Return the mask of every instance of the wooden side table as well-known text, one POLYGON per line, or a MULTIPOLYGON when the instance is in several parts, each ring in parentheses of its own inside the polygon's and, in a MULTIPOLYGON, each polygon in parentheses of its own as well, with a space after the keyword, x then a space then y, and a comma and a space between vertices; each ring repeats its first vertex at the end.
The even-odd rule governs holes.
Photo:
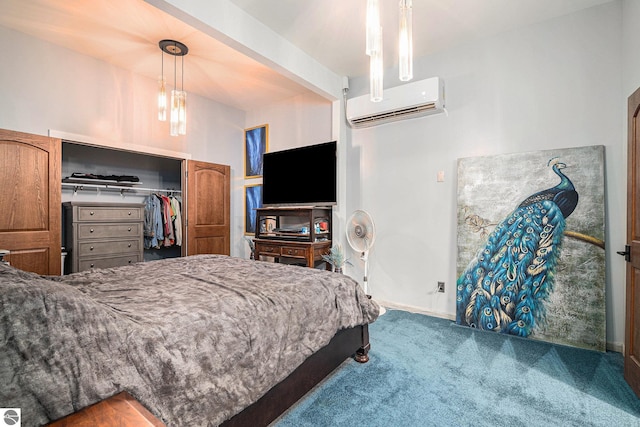
POLYGON ((47 426, 60 427, 111 427, 115 426, 124 427, 167 427, 132 396, 125 391, 123 391, 111 397, 51 423, 47 426))

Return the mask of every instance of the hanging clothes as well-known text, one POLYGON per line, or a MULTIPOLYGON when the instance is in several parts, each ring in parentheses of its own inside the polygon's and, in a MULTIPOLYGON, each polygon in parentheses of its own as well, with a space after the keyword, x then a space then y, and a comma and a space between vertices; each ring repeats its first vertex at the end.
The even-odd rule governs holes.
POLYGON ((145 198, 145 203, 144 224, 143 228, 144 232, 144 249, 156 248, 157 249, 161 247, 161 244, 164 240, 164 233, 162 215, 162 205, 160 200, 154 193, 145 198))
POLYGON ((173 225, 173 219, 174 215, 170 200, 167 196, 162 195, 160 197, 162 201, 163 214, 164 234, 164 240, 163 245, 166 247, 172 246, 175 242, 175 237, 173 225))
POLYGON ((180 201, 176 197, 172 196, 170 198, 171 205, 174 213, 173 225, 175 237, 175 244, 178 246, 182 246, 182 229, 181 208, 180 201))

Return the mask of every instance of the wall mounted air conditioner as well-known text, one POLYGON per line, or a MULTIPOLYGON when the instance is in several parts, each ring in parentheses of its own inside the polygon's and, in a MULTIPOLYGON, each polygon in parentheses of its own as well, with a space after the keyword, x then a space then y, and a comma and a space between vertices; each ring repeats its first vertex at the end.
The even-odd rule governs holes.
POLYGON ((382 102, 371 102, 368 94, 347 100, 346 112, 348 121, 353 128, 361 128, 379 125, 385 123, 428 115, 443 112, 445 106, 444 89, 444 83, 442 79, 436 77, 410 83, 384 90, 382 102))

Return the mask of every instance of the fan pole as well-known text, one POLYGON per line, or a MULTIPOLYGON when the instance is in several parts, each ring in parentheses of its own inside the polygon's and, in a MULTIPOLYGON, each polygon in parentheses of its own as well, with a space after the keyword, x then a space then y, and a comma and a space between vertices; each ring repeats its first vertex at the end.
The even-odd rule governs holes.
POLYGON ((368 254, 366 250, 364 253, 363 251, 361 258, 364 262, 364 269, 363 288, 365 294, 369 295, 368 282, 368 254))

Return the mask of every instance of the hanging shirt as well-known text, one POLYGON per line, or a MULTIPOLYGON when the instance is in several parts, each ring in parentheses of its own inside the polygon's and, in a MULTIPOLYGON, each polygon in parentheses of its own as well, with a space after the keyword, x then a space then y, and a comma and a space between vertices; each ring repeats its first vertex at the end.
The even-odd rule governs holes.
POLYGON ((181 208, 180 203, 178 199, 172 196, 170 197, 171 205, 174 215, 173 225, 175 237, 175 243, 178 247, 182 245, 182 233, 181 208))
POLYGON ((175 242, 175 238, 172 219, 173 215, 173 211, 171 207, 171 203, 168 197, 163 195, 164 196, 160 196, 162 200, 163 217, 164 229, 164 241, 163 243, 165 247, 172 246, 175 242))
POLYGON ((145 249, 156 248, 156 249, 160 248, 161 243, 164 239, 163 223, 162 218, 162 209, 160 199, 155 194, 149 196, 145 199, 144 246, 145 249))

